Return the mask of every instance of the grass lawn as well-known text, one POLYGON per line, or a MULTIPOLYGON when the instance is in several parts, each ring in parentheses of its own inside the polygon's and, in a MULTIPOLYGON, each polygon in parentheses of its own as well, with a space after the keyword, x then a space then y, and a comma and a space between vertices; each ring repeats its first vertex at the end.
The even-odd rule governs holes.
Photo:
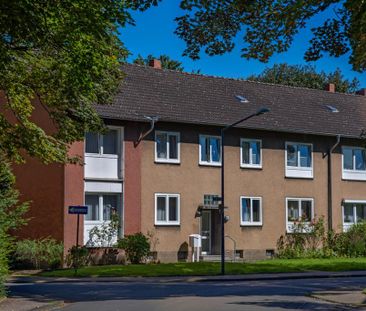
MULTIPOLYGON (((317 271, 336 271, 359 270, 366 270, 366 258, 357 258, 355 259, 343 258, 337 259, 279 259, 260 261, 252 263, 226 263, 226 273, 232 275, 256 273, 273 273, 294 272, 317 271)), ((88 266, 78 270, 78 276, 85 277, 101 277, 142 276, 150 277, 157 276, 193 276, 218 275, 220 271, 220 263, 202 262, 204 263, 183 263, 161 264, 133 265, 88 266)), ((58 269, 60 270, 46 271, 39 274, 39 276, 56 277, 73 277, 75 272, 71 269, 58 269)))

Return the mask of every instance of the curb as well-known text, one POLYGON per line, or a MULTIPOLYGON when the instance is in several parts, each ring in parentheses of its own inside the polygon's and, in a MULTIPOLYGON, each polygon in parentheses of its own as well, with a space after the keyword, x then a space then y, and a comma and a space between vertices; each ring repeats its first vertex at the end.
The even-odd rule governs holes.
POLYGON ((35 283, 39 284, 46 283, 79 283, 126 282, 153 283, 183 283, 228 282, 259 281, 268 281, 306 279, 344 278, 359 277, 366 277, 366 271, 357 271, 352 272, 342 272, 326 273, 322 272, 316 273, 310 273, 306 272, 302 273, 287 273, 282 275, 280 274, 263 274, 223 276, 212 276, 208 277, 204 276, 190 276, 174 277, 170 276, 166 277, 85 277, 65 278, 43 277, 11 277, 5 282, 9 284, 24 283, 35 283))

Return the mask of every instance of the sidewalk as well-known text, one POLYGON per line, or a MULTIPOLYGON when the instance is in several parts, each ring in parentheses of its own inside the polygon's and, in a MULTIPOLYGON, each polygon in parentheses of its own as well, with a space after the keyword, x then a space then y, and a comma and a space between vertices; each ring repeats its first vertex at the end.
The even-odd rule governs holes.
POLYGON ((358 277, 366 277, 366 271, 361 271, 326 272, 321 271, 294 273, 284 273, 262 274, 230 275, 220 276, 187 276, 165 277, 70 277, 66 278, 27 276, 10 276, 7 281, 7 283, 57 283, 80 282, 128 282, 151 283, 203 282, 221 282, 244 281, 284 280, 299 279, 308 279, 335 278, 358 277))

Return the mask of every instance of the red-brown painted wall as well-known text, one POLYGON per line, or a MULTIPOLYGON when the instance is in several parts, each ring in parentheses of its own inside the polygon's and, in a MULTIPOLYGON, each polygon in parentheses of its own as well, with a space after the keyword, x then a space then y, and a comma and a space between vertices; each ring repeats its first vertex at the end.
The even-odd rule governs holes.
MULTIPOLYGON (((68 215, 68 206, 73 205, 84 205, 84 169, 83 165, 77 164, 69 164, 64 166, 64 189, 63 196, 64 194, 63 215, 63 226, 64 230, 63 233, 64 247, 66 254, 70 247, 76 244, 77 215, 68 215)), ((83 164, 84 147, 84 143, 82 140, 81 142, 77 142, 72 145, 69 150, 69 155, 73 156, 77 155, 81 157, 83 164)), ((83 220, 84 216, 80 214, 79 227, 79 238, 78 242, 80 246, 84 244, 83 235, 83 220)))
POLYGON ((125 127, 124 136, 125 134, 124 155, 125 166, 124 171, 124 234, 127 235, 139 232, 141 231, 141 165, 142 143, 135 147, 135 143, 140 135, 140 127, 136 124, 130 124, 125 127))

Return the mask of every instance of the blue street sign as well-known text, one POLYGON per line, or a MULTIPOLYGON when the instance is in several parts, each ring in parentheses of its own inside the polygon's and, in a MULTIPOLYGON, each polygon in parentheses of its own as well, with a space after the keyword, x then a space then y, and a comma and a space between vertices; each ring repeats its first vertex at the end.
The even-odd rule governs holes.
POLYGON ((69 206, 69 208, 68 213, 71 214, 87 214, 88 212, 88 206, 69 206))

